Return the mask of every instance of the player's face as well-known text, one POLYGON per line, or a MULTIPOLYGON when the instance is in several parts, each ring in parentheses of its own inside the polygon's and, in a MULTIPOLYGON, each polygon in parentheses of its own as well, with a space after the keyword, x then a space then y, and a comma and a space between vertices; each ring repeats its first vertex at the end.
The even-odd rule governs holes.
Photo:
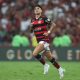
POLYGON ((34 11, 35 15, 40 14, 42 13, 42 9, 39 7, 35 7, 34 11))

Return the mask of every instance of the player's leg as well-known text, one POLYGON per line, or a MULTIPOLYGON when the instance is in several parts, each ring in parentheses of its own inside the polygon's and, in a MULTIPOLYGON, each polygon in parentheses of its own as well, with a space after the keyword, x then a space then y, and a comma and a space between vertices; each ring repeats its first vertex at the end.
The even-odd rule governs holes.
POLYGON ((46 51, 46 55, 45 53, 46 56, 53 65, 58 69, 60 68, 60 66, 52 55, 51 52, 52 51, 46 51))
POLYGON ((64 75, 64 71, 55 59, 52 55, 50 50, 49 45, 47 42, 45 42, 44 47, 46 51, 46 55, 45 53, 46 56, 53 65, 58 69, 60 76, 61 79, 64 75))
MULTIPOLYGON (((50 66, 48 63, 45 63, 44 67, 44 71, 43 74, 47 74, 49 70, 50 66)), ((46 50, 42 51, 42 56, 45 61, 46 57, 46 55, 45 57, 46 51, 44 51, 46 50)))
POLYGON ((64 69, 62 68, 61 67, 52 55, 51 52, 52 51, 46 51, 46 55, 45 53, 46 56, 53 65, 57 68, 59 72, 60 78, 63 78, 64 74, 64 69))
POLYGON ((56 61, 54 57, 53 58, 49 47, 49 43, 45 42, 44 43, 44 47, 46 52, 45 56, 46 54, 46 56, 54 66, 58 69, 60 68, 60 66, 56 61))
POLYGON ((45 61, 43 57, 39 54, 44 48, 44 45, 42 44, 38 44, 38 46, 34 49, 33 54, 34 57, 38 60, 44 65, 45 65, 45 61))

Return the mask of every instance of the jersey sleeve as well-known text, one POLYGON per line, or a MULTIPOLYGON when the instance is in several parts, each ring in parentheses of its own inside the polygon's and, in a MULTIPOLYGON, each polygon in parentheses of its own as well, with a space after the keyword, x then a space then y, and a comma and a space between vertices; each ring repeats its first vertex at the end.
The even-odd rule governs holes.
POLYGON ((44 20, 44 21, 47 25, 48 30, 49 29, 51 25, 51 20, 49 18, 45 17, 44 20))
POLYGON ((49 18, 45 17, 44 20, 46 24, 51 24, 51 20, 49 18))

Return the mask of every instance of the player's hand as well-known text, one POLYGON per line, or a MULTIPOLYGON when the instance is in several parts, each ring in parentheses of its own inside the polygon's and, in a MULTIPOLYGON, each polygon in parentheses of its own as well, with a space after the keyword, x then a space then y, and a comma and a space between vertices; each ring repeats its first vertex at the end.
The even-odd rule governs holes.
POLYGON ((50 33, 46 32, 42 35, 49 36, 49 34, 50 33))

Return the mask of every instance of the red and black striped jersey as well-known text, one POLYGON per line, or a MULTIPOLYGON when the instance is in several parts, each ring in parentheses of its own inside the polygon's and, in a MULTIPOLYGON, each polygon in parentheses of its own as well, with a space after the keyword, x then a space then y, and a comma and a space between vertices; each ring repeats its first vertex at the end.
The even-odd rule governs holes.
POLYGON ((50 19, 49 19, 46 17, 39 17, 38 19, 34 18, 31 20, 32 28, 33 31, 35 35, 38 42, 40 41, 44 41, 49 42, 50 38, 49 40, 49 36, 42 35, 44 34, 44 33, 48 31, 48 26, 51 22, 50 19))

